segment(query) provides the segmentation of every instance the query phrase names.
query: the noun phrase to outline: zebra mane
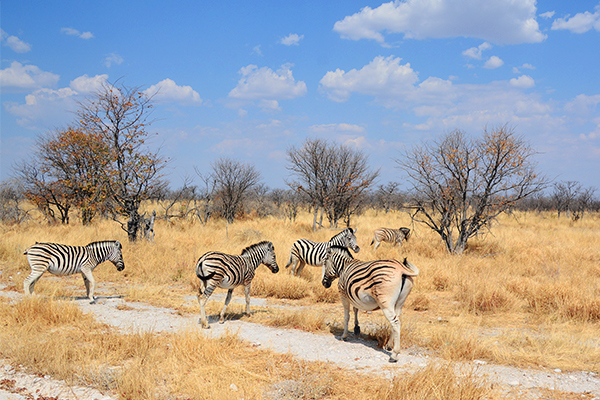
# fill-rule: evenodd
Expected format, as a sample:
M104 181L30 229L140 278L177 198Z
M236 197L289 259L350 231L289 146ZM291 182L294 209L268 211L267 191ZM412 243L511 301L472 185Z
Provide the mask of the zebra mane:
M243 249L241 255L244 255L250 251L270 243L269 241L261 241L261 242L253 244Z
M342 236L348 231L350 231L350 233L354 233L353 229L351 228L345 228L345 229L333 236L330 240L331 241L336 238L340 236Z
M105 240L101 241L95 241L87 244L85 247L91 247L102 244L107 243L119 243L120 246L120 243L116 240Z
M331 249L337 252L342 254L344 256L351 259L355 259L354 258L348 248L344 246L333 245L332 244Z

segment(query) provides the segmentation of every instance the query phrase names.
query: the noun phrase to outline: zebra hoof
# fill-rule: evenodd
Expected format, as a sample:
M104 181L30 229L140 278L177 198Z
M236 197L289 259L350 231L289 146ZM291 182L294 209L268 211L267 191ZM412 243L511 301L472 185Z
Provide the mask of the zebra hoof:
M224 324L225 320L224 319L220 319L219 322L219 324Z
M341 340L345 342L348 341L348 337L345 337L343 336L342 335Z
M397 358L395 359L392 357L390 357L389 362L392 363L397 363L398 359Z
M361 331L359 326L358 325L354 327L354 334L357 336L359 336Z
M96 299L92 300L91 299L90 304L96 304Z

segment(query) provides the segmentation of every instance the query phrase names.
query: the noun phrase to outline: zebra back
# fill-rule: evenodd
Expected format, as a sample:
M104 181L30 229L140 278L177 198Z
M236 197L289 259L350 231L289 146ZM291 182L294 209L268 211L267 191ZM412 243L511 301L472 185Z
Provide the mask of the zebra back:
M255 275L255 271L261 263L265 264L274 274L279 270L277 263L273 243L266 241L250 245L242 251L241 255L231 255L214 251L208 252L201 256L196 265L196 275L202 281L204 285L208 286L211 281L219 285L223 284L229 287L233 287L244 284L245 285L251 282Z

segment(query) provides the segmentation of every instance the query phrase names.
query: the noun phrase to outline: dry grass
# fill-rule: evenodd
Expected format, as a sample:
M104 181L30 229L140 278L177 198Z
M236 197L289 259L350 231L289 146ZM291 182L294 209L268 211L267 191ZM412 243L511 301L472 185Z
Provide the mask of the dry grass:
M448 255L438 236L421 226L412 226L406 214L368 211L355 219L360 252L356 257L364 260L408 257L422 271L404 309L402 339L404 346L421 346L450 361L480 359L507 365L555 368L600 372L600 341L597 334L600 321L600 215L588 214L578 223L550 214L519 213L501 217L489 233L470 242L465 254L457 256ZM119 272L108 262L94 271L100 295L124 295L128 299L176 308L185 313L199 313L198 306L183 305L182 297L197 295L198 280L194 275L194 262L206 251L215 250L238 255L244 247L261 240L271 240L275 245L280 272L274 276L262 265L253 283L252 297L266 297L274 302L308 308L316 313L283 311L273 308L253 315L249 320L276 326L295 327L324 334L339 334L343 311L335 285L326 291L319 282L321 269L307 266L301 277L292 277L285 268L292 243L302 237L324 242L340 230L324 229L312 233L310 215L302 214L294 224L276 218L248 219L228 226L218 219L205 225L188 221L169 223L159 219L155 225L155 242L127 243L125 233L112 221L99 221L91 226L49 226L45 223L32 221L18 227L0 226L0 281L10 290L22 291L22 281L30 271L22 251L36 241L53 241L70 244L83 244L102 239L120 239L124 245L125 271ZM85 290L80 277L54 278L45 274L35 287L42 298L84 296ZM409 226L414 234L402 247L393 247L385 243L375 252L369 245L373 230L383 226ZM360 315L363 333L382 343L386 341L387 322L380 312ZM316 392L331 395L329 383L306 374L306 382L314 382ZM219 313L223 302L209 302L209 314ZM292 394L299 380L291 379L288 389ZM232 304L227 314L242 312ZM284 382L287 378L280 377L270 382ZM235 296L243 296L243 291L236 290Z

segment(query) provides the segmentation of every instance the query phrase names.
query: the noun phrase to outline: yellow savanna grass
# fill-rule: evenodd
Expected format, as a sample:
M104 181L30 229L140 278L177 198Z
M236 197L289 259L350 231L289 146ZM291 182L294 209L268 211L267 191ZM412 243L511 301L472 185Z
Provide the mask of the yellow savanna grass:
M413 224L407 213L367 211L353 219L361 250L355 257L362 260L407 258L421 270L404 308L402 338L404 345L422 346L451 361L478 358L510 365L600 371L600 343L598 338L600 285L600 215L591 213L576 223L549 213L518 213L500 216L491 229L472 239L463 255L448 255L439 237L424 225ZM294 223L274 217L251 218L228 225L222 220L211 220L206 226L190 220L156 221L154 242L128 243L124 232L112 221L99 220L86 227L74 222L69 226L49 226L43 222L30 221L19 226L0 226L3 238L0 242L0 281L10 290L22 291L22 281L30 271L22 251L36 241L51 241L82 245L95 240L120 239L124 244L125 271L119 272L109 263L99 266L94 273L100 294L125 295L128 299L177 308L186 312L199 313L198 305L183 305L182 297L197 295L198 280L194 275L194 263L206 251L215 250L239 255L244 247L262 240L274 242L280 272L275 276L264 266L258 267L251 296L322 311L325 316L325 327L315 330L332 335L331 326L341 326L343 312L335 282L329 290L320 285L320 268L307 266L300 277L292 277L285 268L293 242L301 237L324 242L342 229L324 228L312 233L312 216L304 211ZM85 290L80 277L50 278L47 273L36 286L36 292L46 296L84 296ZM413 230L410 240L399 247L384 243L375 252L370 245L373 231L380 227L397 227L406 226ZM379 311L369 314L361 313L361 325L386 327L388 323ZM304 324L299 316L284 316L279 322L284 326ZM270 307L267 313L274 320L278 310ZM218 302L209 313L219 312L223 302ZM234 296L243 296L243 291L237 289ZM378 332L368 334L376 338Z

